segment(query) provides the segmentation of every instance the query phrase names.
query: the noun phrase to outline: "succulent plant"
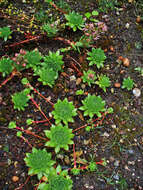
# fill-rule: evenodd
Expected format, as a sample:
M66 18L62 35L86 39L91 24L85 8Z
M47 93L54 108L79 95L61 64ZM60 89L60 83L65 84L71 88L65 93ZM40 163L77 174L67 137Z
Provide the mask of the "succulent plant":
M46 32L48 37L52 37L56 35L58 31L58 30L55 24L54 24L46 23L48 24L44 24L42 27L45 32Z
M90 66L96 64L96 65L98 69L104 66L104 63L103 65L105 58L106 60L106 57L103 50L100 48L94 49L96 48L92 48L92 51L87 53L89 57L87 57L87 60L91 61L89 63Z
M73 30L74 31L78 30L77 29L77 28L81 30L82 28L83 26L84 28L84 21L82 17L82 15L79 15L81 14L74 12L76 11L74 11L70 12L70 13L65 15L65 17L67 21L66 25L71 27Z
M67 98L66 97L63 101L59 99L58 100L56 104L54 106L54 111L52 111L52 113L54 117L56 124L60 123L62 120L67 126L68 122L73 122L74 120L73 121L73 116L76 116L77 115L76 110L72 102L68 102Z
M99 117L101 117L101 113L99 113L105 111L104 105L105 107L105 100L104 102L100 96L92 95L88 94L88 96L82 101L83 105L83 107L82 105L79 109L84 111L84 116L85 116L89 115L91 119L94 115L95 114Z
M4 41L7 41L8 38L12 32L9 27L2 27L4 28L0 28L0 37L4 39Z
M28 106L27 101L28 103L29 97L26 95L28 95L30 91L29 87L28 89L24 89L23 91L16 93L13 95L12 96L12 100L14 104L14 109L23 110L24 111L26 106Z
M87 82L90 87L92 85L90 84L95 84L95 81L97 77L96 76L95 72L91 70L86 71L88 72L83 71L83 75L82 78L84 83L86 83Z
M128 78L124 78L122 88L124 88L122 89L127 88L127 90L131 90L133 88L134 84L133 80L129 77Z
M28 68L32 67L33 69L38 65L39 65L42 58L41 53L37 50L32 50L34 51L27 52L25 56L24 57L26 60L27 61L26 68Z
M46 146L55 147L55 151L56 153L60 151L61 148L65 148L63 149L67 150L69 149L68 145L71 144L73 144L73 141L71 139L75 136L72 133L72 129L69 129L68 126L63 126L60 124L56 126L54 125L51 126L50 130L45 130L45 133L46 135L50 140L45 144Z
M56 73L51 67L50 69L46 68L43 68L39 70L38 75L41 77L37 79L43 83L43 85L48 85L52 88L54 84L56 79L57 79L58 75L57 71Z
M102 88L104 92L106 92L106 88L110 86L110 81L109 77L108 77L105 75L101 75L100 74L99 79L100 80L96 81L96 85L97 83L101 89Z
M49 170L49 174L47 175L46 176L47 179L45 183L42 183L38 186L38 190L70 190L72 189L72 185L73 183L69 175L68 174L68 170L62 170L60 165L59 165L55 168L53 167Z
M60 71L62 66L64 63L62 59L63 58L62 54L61 56L59 51L53 52L49 51L49 55L44 57L44 60L43 67L50 68L51 68L56 72Z
M25 160L26 164L29 168L28 174L30 175L34 175L36 174L38 175L38 179L41 179L44 175L49 173L50 168L55 164L55 161L51 160L51 153L48 153L45 148L41 150L39 149L33 148L32 151L32 153L26 153L26 156L24 160Z
M12 63L14 62L12 60L8 58L2 57L0 60L0 72L2 72L2 76L5 77L6 75L11 73L13 69Z

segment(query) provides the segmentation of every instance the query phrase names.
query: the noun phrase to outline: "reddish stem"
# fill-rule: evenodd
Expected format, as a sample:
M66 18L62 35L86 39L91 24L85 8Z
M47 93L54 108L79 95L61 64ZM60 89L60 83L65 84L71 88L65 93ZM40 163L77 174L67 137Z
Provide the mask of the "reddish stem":
M61 9L56 6L57 5L52 2L50 2L51 7L52 6L57 10L63 14L66 14L66 12L65 12Z
M16 126L16 129L21 131L27 134L29 134L41 139L47 141L47 139L37 135L34 133L28 130L21 129L21 128Z
M4 85L16 75L18 73L15 71L13 71L9 77L0 84L0 88Z
M46 120L43 120L39 121L32 121L32 123L39 124L40 123L44 123L48 121Z
M27 96L30 97L31 100L36 107L45 118L48 122L51 126L51 123L44 113L41 109L33 98L29 95Z
M37 94L45 100L46 100L46 102L51 104L53 107L54 104L49 100L45 97L37 90L29 83L28 82L27 86L31 87Z
M78 76L82 76L83 75L75 65L75 63L74 65L71 61L70 63L71 65L75 70L78 74Z
M8 46L4 46L7 48L7 47L10 48L8 47L13 47L26 43L30 41L36 40L42 37L43 36L37 36L33 37L29 39L24 40L20 42L14 43Z
M23 184L19 187L14 189L14 190L18 190L23 188L23 186L27 184L30 178L30 176L28 176L24 184Z
M32 146L29 142L25 137L21 136L21 137L32 149Z

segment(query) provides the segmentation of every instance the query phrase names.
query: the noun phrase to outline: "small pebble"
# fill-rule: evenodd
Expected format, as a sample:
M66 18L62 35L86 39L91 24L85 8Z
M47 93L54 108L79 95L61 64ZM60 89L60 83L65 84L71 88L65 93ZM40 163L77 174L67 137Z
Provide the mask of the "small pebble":
M130 25L129 23L126 23L125 27L128 29Z
M114 87L119 88L121 87L121 84L117 82L115 84L114 82Z
M130 63L130 62L128 58L124 58L123 61L123 65L127 67L129 67Z
M120 162L121 161L117 160L114 162L114 166L118 167Z
M134 152L131 148L130 150L128 150L129 155L130 154L134 154Z
M134 88L133 91L132 91L135 97L139 97L141 94L141 90L137 88Z
M116 180L119 180L119 176L120 175L116 174L112 177Z
M12 179L13 182L17 182L19 179L19 177L17 176L13 176Z

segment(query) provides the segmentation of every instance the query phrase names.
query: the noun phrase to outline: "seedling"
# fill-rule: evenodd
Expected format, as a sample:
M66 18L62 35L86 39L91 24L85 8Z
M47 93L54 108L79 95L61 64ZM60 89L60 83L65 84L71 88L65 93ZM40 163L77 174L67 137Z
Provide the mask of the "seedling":
M110 81L109 77L108 77L105 75L101 75L100 74L99 79L100 80L96 81L96 85L97 83L101 89L102 88L104 92L106 92L106 88L110 86Z
M2 27L4 28L0 28L0 37L4 39L4 41L8 41L7 40L10 36L10 35L12 32L9 27Z
M42 57L41 53L37 50L32 50L34 51L27 52L25 56L23 57L26 59L27 65L26 63L26 68L30 68L30 67L34 69L35 69L37 65L39 65L42 58Z
M33 148L32 151L32 153L26 153L26 156L24 160L25 160L26 164L29 168L28 174L31 175L37 175L39 180L47 173L49 173L50 168L55 164L55 161L51 160L51 153L49 153L45 150L47 149L40 150L40 149Z
M84 27L84 21L82 17L82 15L79 15L81 14L74 12L76 11L74 11L70 12L70 13L65 15L65 17L67 21L66 25L71 27L73 29L74 33L77 29L82 30L82 27Z
M61 71L61 68L64 63L62 59L63 58L62 54L61 56L59 51L53 52L49 51L49 55L44 57L44 61L43 66L50 69L51 68L56 72Z
M44 24L42 27L43 29L46 33L48 37L53 37L57 34L58 30L55 24L46 23L48 24Z
M139 67L136 67L134 70L139 72L141 75L142 77L143 75L143 68Z
M70 177L70 175L69 177L66 170L61 171L61 167L59 165L56 169L52 168L50 171L49 175L47 177L47 183L41 183L38 188L38 190L70 190L72 189L72 185L73 183Z
M129 77L125 79L124 77L122 88L124 89L125 87L127 90L131 90L133 88L134 84L133 80Z
M52 125L53 126L49 129L51 130L45 130L45 132L46 136L51 140L45 143L46 146L55 147L55 151L56 153L60 151L61 148L64 148L65 150L69 150L68 144L73 144L73 141L71 140L74 136L74 134L72 134L72 129L69 129L68 126L56 125L58 126Z
M49 68L43 68L38 71L38 75L41 77L37 79L39 80L37 81L41 81L43 84L44 85L48 85L52 88L54 84L56 79L57 79L58 75L59 74L52 69L53 68L47 69Z
M89 62L89 66L91 66L95 64L96 64L96 65L98 69L104 66L104 63L103 65L105 58L106 60L106 57L103 50L100 48L94 49L96 48L92 48L92 51L87 53L89 57L87 57L87 60L91 61Z
M104 102L100 96L92 95L88 94L88 98L87 96L83 101L82 100L83 106L82 105L79 109L84 111L84 116L85 116L89 115L90 119L91 117L92 119L95 114L99 117L101 117L101 112L105 111L104 105L105 107L105 100Z
M28 106L27 102L29 101L29 97L26 95L28 95L30 91L29 87L28 89L24 89L23 91L16 93L13 95L12 96L12 100L14 104L14 109L18 109L19 111L22 110L24 111L26 109L24 108Z
M52 113L54 117L56 124L59 124L62 120L67 126L68 122L74 122L73 117L77 115L76 110L72 102L68 102L67 98L65 98L62 102L59 98L56 104L54 106L54 111L52 111Z
M12 72L13 68L13 64L12 66L13 61L9 58L2 57L0 60L0 72L1 72L3 77L4 77Z
M95 81L97 77L96 76L95 72L91 70L86 71L88 72L83 71L83 75L82 78L84 83L88 83L89 86L91 86L91 84L95 84Z

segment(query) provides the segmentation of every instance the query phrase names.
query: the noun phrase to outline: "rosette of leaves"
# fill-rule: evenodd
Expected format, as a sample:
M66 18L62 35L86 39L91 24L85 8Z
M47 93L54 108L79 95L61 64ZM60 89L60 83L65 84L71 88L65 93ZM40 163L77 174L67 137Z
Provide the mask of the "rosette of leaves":
M48 37L52 37L56 35L58 31L58 30L55 24L54 24L46 23L48 24L44 24L42 27L43 29L46 33Z
M28 174L30 175L34 175L37 174L39 180L40 178L41 180L42 176L44 176L47 172L48 174L50 169L55 163L55 161L51 160L51 153L49 153L45 150L47 149L40 150L40 149L33 148L32 151L32 153L26 153L26 157L24 159L26 163L26 164L29 168Z
M81 14L74 12L76 11L73 11L68 14L65 14L65 17L67 21L66 25L72 28L74 32L78 29L77 28L81 30L82 30L82 27L84 27L84 21L82 15L79 15Z
M34 51L27 52L25 56L24 57L26 60L27 61L26 68L28 68L32 67L34 70L36 66L42 64L40 62L43 57L42 57L41 53L37 50L32 50Z
M74 116L76 116L77 115L76 110L73 104L73 103L68 101L66 97L63 101L59 99L58 100L56 104L54 106L54 111L52 111L52 113L54 117L56 124L60 123L62 120L67 126L68 122L74 122L73 117Z
M61 167L59 165L56 169L52 168L51 172L50 170L50 175L48 177L48 183L41 183L38 188L38 190L71 190L73 185L72 186L73 182L70 177L67 173L67 170L65 170L61 171Z
M50 128L50 130L45 130L45 132L46 136L50 139L45 145L50 147L54 147L56 153L60 151L61 147L62 148L66 150L69 150L69 146L67 145L73 144L73 141L71 140L74 136L74 134L72 134L72 129L69 129L68 126L63 126L60 124L56 126L54 125L53 124Z
M24 111L26 109L24 108L28 106L27 102L28 102L30 98L27 96L30 92L30 89L28 88L24 89L23 91L15 93L16 94L12 95L12 100L14 104L14 109L18 109L19 111L22 110Z
M101 117L101 112L105 111L104 105L105 107L105 100L104 102L100 96L92 95L88 94L88 96L82 101L83 105L83 107L82 105L79 109L84 111L84 116L90 115L89 116L91 119L95 114L99 117Z
M50 69L46 68L43 68L39 70L38 75L41 77L37 79L39 80L37 81L41 81L43 84L44 85L48 85L52 88L54 84L56 79L57 79L58 75L57 71L56 73L51 67Z
M12 72L13 68L13 64L12 66L13 61L9 58L2 57L0 60L0 72L2 72L2 76L4 77Z
M122 88L124 89L125 87L127 90L131 90L133 88L134 84L133 80L129 77L125 79L124 77Z
M104 51L100 48L94 49L96 48L92 48L92 51L87 53L89 57L87 57L87 60L91 61L89 63L90 66L96 64L96 65L98 69L104 66L104 63L103 65L105 58L106 60L106 57Z
M84 83L86 83L87 82L90 87L92 83L93 84L94 84L97 77L96 76L95 72L91 70L86 71L88 72L83 71L83 75L82 78Z
M9 27L2 27L4 28L0 28L0 37L4 39L4 41L8 41L7 40L12 32Z
M96 85L97 83L101 89L102 88L104 92L106 92L106 88L109 87L111 82L110 81L109 77L108 77L105 75L101 75L100 74L99 79L100 80L96 81Z
M63 55L60 55L60 51L53 52L49 51L49 55L44 57L44 61L43 66L49 68L51 68L56 72L60 71L62 66L64 63L62 59L63 57Z

